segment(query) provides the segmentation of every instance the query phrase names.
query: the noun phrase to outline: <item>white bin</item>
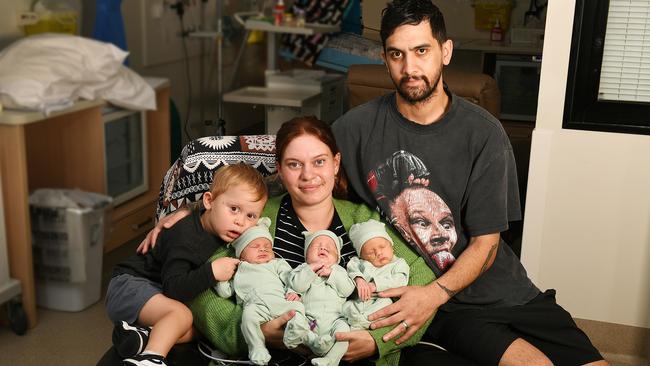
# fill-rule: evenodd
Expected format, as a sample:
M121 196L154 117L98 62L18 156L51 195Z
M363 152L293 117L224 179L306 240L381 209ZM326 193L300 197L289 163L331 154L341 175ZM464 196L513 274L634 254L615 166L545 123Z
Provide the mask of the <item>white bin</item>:
M30 207L36 294L36 301L39 306L49 309L67 311L81 311L99 300L101 296L101 286L105 214L112 200L109 196L75 190L51 189L38 189L30 195Z

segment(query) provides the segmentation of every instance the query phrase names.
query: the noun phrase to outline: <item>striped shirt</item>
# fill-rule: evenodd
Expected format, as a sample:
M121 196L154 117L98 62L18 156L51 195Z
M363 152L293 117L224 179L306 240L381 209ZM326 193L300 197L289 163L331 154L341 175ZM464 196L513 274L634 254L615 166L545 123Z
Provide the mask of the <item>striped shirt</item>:
M286 195L282 200L277 218L274 245L273 249L276 257L282 258L286 260L292 268L294 268L305 262L304 247L304 243L305 239L302 232L307 230L300 221L293 207L290 196ZM339 264L345 268L350 258L357 255L338 214L335 210L333 219L328 229L341 238L343 242Z

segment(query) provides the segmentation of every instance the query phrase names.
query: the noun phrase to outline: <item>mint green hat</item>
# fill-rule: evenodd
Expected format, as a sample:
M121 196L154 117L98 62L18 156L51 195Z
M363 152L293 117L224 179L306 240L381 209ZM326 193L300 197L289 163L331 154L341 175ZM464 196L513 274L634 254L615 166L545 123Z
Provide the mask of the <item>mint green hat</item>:
M235 250L236 257L239 258L241 253L246 247L251 242L256 239L261 237L263 238L267 238L273 246L273 238L269 231L269 227L272 221L267 217L263 217L258 220L258 224L249 228L245 231L236 239L231 243Z
M319 236L327 236L333 239L337 249L337 253L340 258L340 253L342 245L342 240L333 232L329 230L319 230L312 233L307 231L301 232L305 236L304 253L306 258L307 251L313 240Z
M385 230L385 224L373 219L371 219L365 222L354 224L350 229L348 234L353 245L358 255L360 255L363 245L369 240L376 237L381 237L387 239L392 245L394 244L392 239Z

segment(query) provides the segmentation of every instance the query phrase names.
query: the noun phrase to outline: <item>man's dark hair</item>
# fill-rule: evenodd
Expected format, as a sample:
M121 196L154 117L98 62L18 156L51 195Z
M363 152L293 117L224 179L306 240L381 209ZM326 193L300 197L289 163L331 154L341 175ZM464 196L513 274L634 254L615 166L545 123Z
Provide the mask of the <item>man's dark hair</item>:
M444 18L438 7L429 0L395 0L387 4L387 7L382 10L382 15L380 33L383 48L385 49L387 38L392 35L396 28L405 24L412 25L417 25L424 21L429 21L432 33L440 45L447 40L447 36Z

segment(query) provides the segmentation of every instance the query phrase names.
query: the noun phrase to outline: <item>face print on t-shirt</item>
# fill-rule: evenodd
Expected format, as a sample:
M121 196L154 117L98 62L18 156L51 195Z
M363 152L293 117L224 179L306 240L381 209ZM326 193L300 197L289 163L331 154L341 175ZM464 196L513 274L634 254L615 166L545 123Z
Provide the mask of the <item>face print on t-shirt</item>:
M399 230L403 237L423 255L431 266L435 266L438 272L444 272L455 262L455 257L452 253L458 238L452 212L443 199L429 188L429 171L418 157L405 151L398 151L375 169L368 174L368 183L376 198L381 210L387 214L392 224Z

